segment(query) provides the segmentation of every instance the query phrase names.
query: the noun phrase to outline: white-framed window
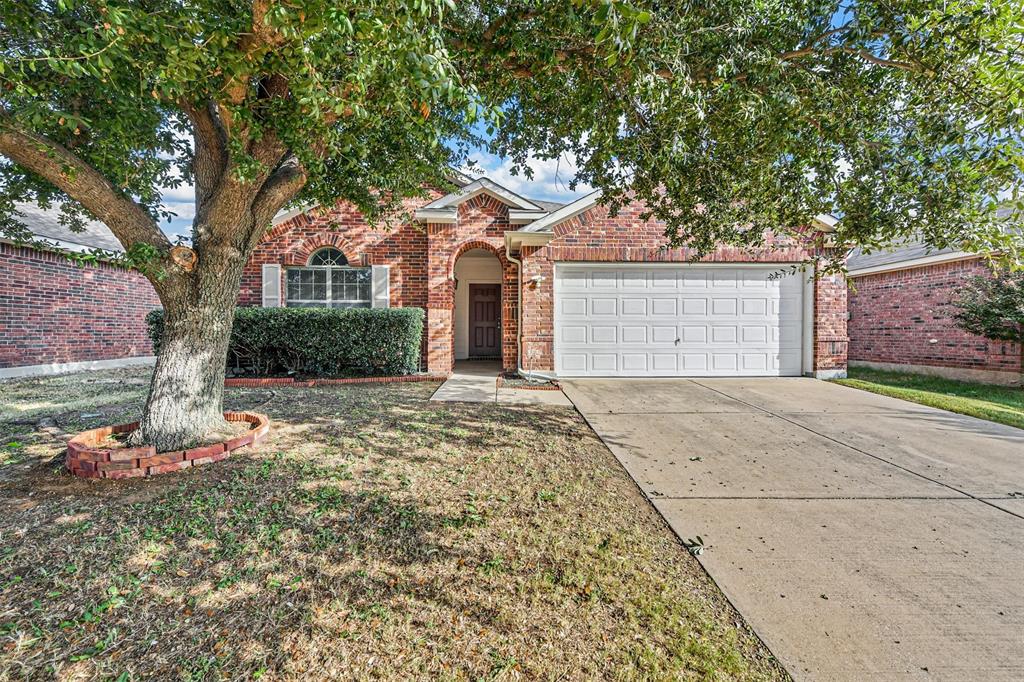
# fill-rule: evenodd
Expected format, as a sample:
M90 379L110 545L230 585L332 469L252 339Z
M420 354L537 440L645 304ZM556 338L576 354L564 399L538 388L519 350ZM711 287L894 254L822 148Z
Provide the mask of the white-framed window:
M328 247L318 250L311 255L305 267L291 267L286 269L286 306L291 307L327 307L338 308L371 307L373 293L371 268L350 267L346 258L340 250Z

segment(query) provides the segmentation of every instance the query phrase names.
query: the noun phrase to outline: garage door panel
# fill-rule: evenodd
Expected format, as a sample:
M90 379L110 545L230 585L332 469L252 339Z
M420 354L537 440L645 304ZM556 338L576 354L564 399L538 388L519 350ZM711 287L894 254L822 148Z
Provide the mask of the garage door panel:
M650 272L650 277L652 289L676 289L679 284L679 274L677 270L671 269L658 269Z
M677 353L651 353L651 366L654 371L664 373L673 373L679 371L679 358Z
M629 265L614 267L558 264L555 275L556 371L565 376L764 376L800 374L802 358L802 288L800 278L770 278L779 267L751 266L726 267Z
M711 337L710 342L713 344L735 344L738 339L738 331L736 326L729 326L713 325L711 328Z
M676 298L653 298L650 302L651 315L655 317L676 317L678 313L678 302Z
M585 317L587 312L587 299L582 297L570 296L566 295L559 298L557 308L562 317Z
M744 316L765 316L768 314L769 302L767 298L755 298L751 297L742 299L742 306L741 311Z
M621 355L622 361L622 369L624 373L637 373L644 374L648 372L650 368L648 361L648 353L624 353Z
M708 309L708 301L704 298L684 298L682 301L682 314L685 316L698 316L702 317L707 315Z
M622 300L620 309L623 317L638 316L647 317L649 308L647 298L641 298L627 297Z
M749 372L761 372L766 371L770 368L769 353L745 352L741 354L741 365L743 370Z
M734 373L739 367L738 357L736 353L711 353L711 367L716 372Z
M565 345L580 344L585 344L587 340L588 327L583 325L575 325L565 324L559 327L559 333L558 337L560 342Z
M597 317L616 317L618 313L618 302L616 298L604 297L596 298L590 298L590 315Z
M744 344L764 344L768 343L769 329L767 325L743 325L741 335L741 342Z
M702 373L707 373L709 365L707 353L680 353L681 367L685 372Z
M624 325L621 328L621 340L623 344L646 344L648 341L648 326Z
M711 302L711 315L717 317L732 317L736 316L739 309L739 303L737 299L733 298L714 298Z
M706 344L708 340L708 328L703 325L682 325L680 328L680 339L683 344Z
M674 345L678 336L678 328L674 325L670 326L658 325L653 325L650 327L651 337L651 342L656 345L659 344L667 344Z
M642 270L624 270L619 272L619 284L623 290L645 290L649 288L649 272Z

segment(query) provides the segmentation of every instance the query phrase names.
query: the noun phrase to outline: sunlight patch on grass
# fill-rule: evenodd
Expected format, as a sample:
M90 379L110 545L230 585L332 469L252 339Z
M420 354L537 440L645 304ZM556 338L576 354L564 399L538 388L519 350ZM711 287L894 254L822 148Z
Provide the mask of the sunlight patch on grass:
M839 384L991 421L1024 429L1024 389L952 380L908 373L873 370L862 368L851 368L848 378L835 380Z

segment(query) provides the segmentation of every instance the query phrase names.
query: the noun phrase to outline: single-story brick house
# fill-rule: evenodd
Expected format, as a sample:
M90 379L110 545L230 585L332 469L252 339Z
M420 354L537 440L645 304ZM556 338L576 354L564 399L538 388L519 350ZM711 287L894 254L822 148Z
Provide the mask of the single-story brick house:
M950 378L1008 385L1021 385L1024 362L1021 344L990 340L967 333L955 325L951 303L959 289L972 277L992 273L980 255L954 249L932 250L920 241L910 241L870 255L854 249L846 262L851 283L849 294L849 365L936 375Z
M779 275L806 258L815 247L780 241L756 252L724 247L697 263L686 249L666 249L662 226L641 219L643 205L628 205L613 218L593 193L566 205L535 201L483 178L464 182L449 194L441 190L405 206L414 218L393 227L370 226L352 206L317 207L281 214L256 250L243 275L240 304L256 306L417 306L427 311L422 365L430 372L448 373L460 358L497 358L506 369L546 376L836 376L846 373L846 280L836 276ZM835 220L823 215L814 227L831 232Z
M19 218L38 238L51 246L46 249L28 248L0 238L0 377L27 376L153 362L152 349L147 333L144 318L149 311L160 306L156 293L142 274L103 262L80 266L67 258L65 252L86 252L95 249L120 252L123 248L106 226L98 222L87 223L85 232L73 232L59 223L57 210L44 210L32 204L18 204Z

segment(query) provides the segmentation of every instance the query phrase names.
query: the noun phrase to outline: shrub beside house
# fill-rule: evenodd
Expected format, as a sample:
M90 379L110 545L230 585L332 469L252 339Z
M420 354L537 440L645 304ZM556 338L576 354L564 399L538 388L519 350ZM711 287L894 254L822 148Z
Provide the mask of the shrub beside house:
M82 266L68 259L68 252L85 252L97 249L119 253L123 248L105 225L97 222L88 223L84 232L73 232L59 223L57 210L44 210L30 204L19 204L20 219L38 239L52 245L52 249L31 248L0 239L0 377L24 376L152 362L153 354L144 319L149 311L161 305L149 282L139 273L102 261Z
M331 308L244 308L236 308L227 358L228 374L260 377L299 376L343 377L348 376L392 376L417 372L423 329L423 310L418 308L368 309L362 308L335 309ZM154 310L146 317L155 350L159 350L164 321L164 310Z

